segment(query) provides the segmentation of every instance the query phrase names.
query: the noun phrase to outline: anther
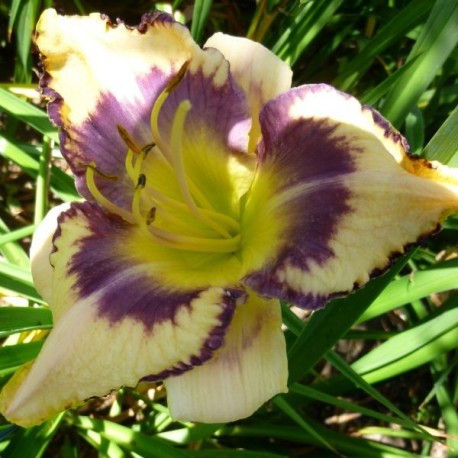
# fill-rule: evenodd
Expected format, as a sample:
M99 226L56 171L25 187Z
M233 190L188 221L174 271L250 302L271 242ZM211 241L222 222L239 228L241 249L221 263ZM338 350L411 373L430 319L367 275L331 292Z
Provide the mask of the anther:
M149 211L147 215L146 221L147 225L148 225L152 224L155 220L156 216L156 207L152 207Z
M118 179L118 177L116 176L107 174L98 169L93 161L89 163L79 163L79 166L93 170L98 175L103 178L109 180L114 181Z
M151 143L146 145L141 149L141 150L145 156L157 145L155 143Z
M187 70L189 66L189 61L185 61L184 63L178 72L167 85L165 90L168 94L169 93L174 90L184 77Z
M118 124L119 125L116 125L118 132L118 133L123 141L126 145L131 150L135 153L140 154L142 153L142 149L137 145L128 132L124 127Z
M137 189L140 188L144 188L146 184L146 176L144 174L140 174L138 178L137 185Z

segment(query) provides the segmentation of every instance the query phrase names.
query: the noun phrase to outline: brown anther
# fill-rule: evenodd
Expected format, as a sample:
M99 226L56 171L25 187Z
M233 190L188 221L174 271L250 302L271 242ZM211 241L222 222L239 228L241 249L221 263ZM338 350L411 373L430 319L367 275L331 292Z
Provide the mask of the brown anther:
M92 169L95 172L101 177L108 180L114 181L118 179L118 177L113 175L110 175L101 171L101 170L97 168L94 162L90 162L92 163L79 163L79 166Z
M137 185L136 187L139 188L144 188L146 184L146 176L144 174L140 174L138 178Z
M143 149L139 147L132 138L127 130L122 126L118 124L119 125L116 125L118 132L118 133L123 141L130 150L137 154L141 154Z
M143 147L141 149L144 155L146 155L157 145L154 142L149 144L148 144Z
M155 219L156 215L156 207L152 207L149 211L147 215L146 221L147 225L149 225L153 223Z
M184 63L178 72L167 85L166 90L169 93L174 90L176 86L180 83L184 76L189 66L189 61L185 61Z

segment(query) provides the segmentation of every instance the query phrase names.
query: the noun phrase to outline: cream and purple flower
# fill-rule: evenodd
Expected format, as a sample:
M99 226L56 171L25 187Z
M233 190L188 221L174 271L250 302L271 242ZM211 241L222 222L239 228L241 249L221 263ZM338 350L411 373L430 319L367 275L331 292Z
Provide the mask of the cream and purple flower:
M78 188L85 201L51 211L34 236L31 267L37 288L51 306L55 325L36 360L22 368L5 387L0 398L0 409L9 420L28 427L87 399L142 380L165 380L173 418L207 422L226 422L248 416L272 396L287 389L287 364L279 300L316 310L331 297L344 294L366 283L372 274L386 268L391 257L436 228L438 223L458 208L458 177L455 170L407 156L407 142L377 112L327 85L307 85L291 89L291 69L259 44L216 33L201 50L192 40L187 29L163 13L146 14L135 28L99 15L62 17L47 9L38 23L36 39L43 63L42 92L49 100L49 116L60 128L61 149L76 178Z

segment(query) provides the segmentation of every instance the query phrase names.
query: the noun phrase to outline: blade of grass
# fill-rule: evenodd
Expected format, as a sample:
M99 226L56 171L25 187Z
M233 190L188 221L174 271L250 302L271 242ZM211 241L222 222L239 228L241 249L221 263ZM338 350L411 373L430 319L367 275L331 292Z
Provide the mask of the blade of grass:
M364 379L335 352L331 350L325 356L326 360L331 363L334 367L357 387L363 390L378 402L405 422L406 425L411 429L422 433L424 439L428 439L434 441L434 437L411 419L399 409L375 388Z
M210 11L212 6L213 0L195 0L193 7L193 14L191 26L191 34L194 39L197 43L201 42Z
M352 457L377 458L387 458L412 457L411 453L394 447L368 440L359 439L333 431L317 422L311 421L314 430L326 437L333 447L342 453ZM280 424L272 425L256 424L254 425L227 425L215 433L215 436L220 437L228 436L230 437L271 438L289 441L301 444L311 444L317 446L321 444L301 428L279 425Z
M98 452L98 456L101 456L111 458L122 458L130 456L122 450L122 448L115 443L104 438L98 433L94 431L90 430L86 430L80 429L78 431L79 435L91 445Z
M147 456L153 458L161 458L165 457L172 458L181 458L189 456L186 453L174 448L164 440L157 437L147 435L133 430L127 427L109 421L93 419L81 416L77 416L73 420L75 426L80 429L93 430L105 438L132 452L136 453L142 456Z
M0 307L0 338L15 333L36 329L50 329L52 326L52 316L51 311L47 308L42 307L38 308L33 307Z
M314 313L288 352L288 356L290 375L290 383L297 381L309 371L335 343L346 333L359 317L363 313L406 263L408 258L404 257L398 260L386 274L372 281L362 289L342 299L338 299L331 302L323 309Z
M42 154L41 151L27 145L20 145L16 144L5 136L0 133L0 154L17 164L25 173L34 178L38 176L40 167L39 162L36 158L40 158ZM51 167L50 186L52 191L60 198L64 201L74 201L80 197L76 191L73 178L58 168L52 165Z
M43 139L42 153L40 157L38 175L36 181L35 203L34 220L34 224L37 225L42 221L48 210L48 201L49 183L50 173L51 147L51 141L46 135Z
M42 347L44 341L34 341L34 342L18 344L16 345L4 346L0 348L0 375L5 375L11 373L23 364L35 358Z
M0 108L7 112L16 118L24 122L39 132L46 136L47 136L57 143L59 142L58 138L57 131L51 124L46 113L8 91L0 87Z
M407 275L390 283L386 288L367 310L357 319L357 323L361 323L368 320L372 319L396 308L407 304L415 300L423 298L431 294L442 292L454 289L458 287L458 260L451 260L436 265L422 271L417 271L412 275Z
M382 106L381 111L397 128L403 123L406 116L436 75L438 70L458 43L458 3L454 0L437 0L422 31L407 60L419 55L417 60L391 90Z
M3 235L0 235L0 250L2 250L3 245L9 244L9 243L18 241L33 234L36 227L35 225L31 225L12 231L8 232Z
M64 414L60 414L54 418L44 423L44 424L27 429L19 429L16 433L8 446L2 453L2 458L9 458L30 457L39 458L43 456L46 450L57 431L58 430Z
M0 245L0 250L3 255L8 262L15 265L25 268L29 267L29 260L27 255L24 250L19 244L12 240L8 241L8 237L10 237L11 232L5 222L0 218L0 232L2 239L4 236L6 241Z
M381 28L377 34L370 40L365 45L357 54L355 58L346 63L339 71L339 75L333 82L334 85L344 91L348 91L361 79L371 66L373 60L386 49L400 41L407 33L419 24L426 19L432 7L432 2L429 0L414 0L407 4L405 8L400 11L396 11L391 20ZM365 103L374 103L366 101Z
M370 89L361 97L361 101L365 104L371 105L375 105L389 92L391 88L395 86L400 79L410 68L416 60L415 58L408 62L400 68L395 72L385 79L378 85Z
M230 449L223 449L219 448L216 450L202 450L190 451L190 456L194 457L205 458L271 458L290 458L286 455L266 452L267 451L258 451L260 452L253 451Z
M458 155L458 106L457 106L426 146L423 154L426 159L439 161L444 164L450 163L454 157Z
M438 388L436 394L436 398L440 407L443 419L446 425L447 435L447 444L449 447L448 458L454 458L458 457L458 414L453 399L446 383L442 383ZM436 360L432 362L431 368L436 380L447 368L447 361L443 358L436 358Z
M347 401L338 397L330 395L312 387L303 385L295 382L290 388L290 392L310 399L328 404L340 409L351 412L355 412L381 421L388 424L393 423L402 426L410 428L412 424L412 420L406 421L400 418L389 415L364 407L352 402Z
M22 267L6 262L0 262L0 283L1 287L9 290L32 300L38 303L44 303L34 288L30 271Z
M351 365L359 374L364 375L364 379L370 383L375 383L407 371L429 362L439 355L455 348L458 341L458 295L448 300L447 305L438 315L431 318L420 324L394 336Z
M271 48L280 58L293 65L305 50L313 41L318 34L324 27L342 4L343 0L331 0L326 2L309 2L304 5L299 5L296 10L295 14L290 15L291 21L290 25L278 40Z
M162 432L156 435L171 442L182 445L187 445L194 442L203 440L207 439L213 435L222 425L218 424L191 424L189 427L176 429Z
M281 396L277 396L273 401L277 408L283 411L287 416L301 427L306 433L312 437L325 448L339 455L338 451L327 441L325 437L316 432L312 426Z

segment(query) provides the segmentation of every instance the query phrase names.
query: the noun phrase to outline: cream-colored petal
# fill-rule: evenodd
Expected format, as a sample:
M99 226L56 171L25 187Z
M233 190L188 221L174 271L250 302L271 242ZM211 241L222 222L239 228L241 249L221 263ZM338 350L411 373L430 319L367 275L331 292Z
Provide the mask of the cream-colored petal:
M52 295L52 281L53 269L50 263L50 257L53 247L52 239L58 226L58 216L70 208L70 203L65 203L51 209L34 232L30 249L30 255L31 269L35 287L45 301L50 302Z
M259 241L268 237L262 234L277 229L276 241L278 252L271 260L245 279L245 284L262 295L278 298L308 308L322 307L329 298L344 294L365 284L371 276L379 274L389 267L391 260L408 246L417 243L436 230L447 216L458 210L458 170L408 156L406 140L378 113L350 96L325 85L310 85L293 89L266 104L261 114L263 140L258 157L258 173L244 211L244 243L254 249ZM262 227L262 233L248 229ZM257 226L260 216L264 218L264 223Z
M135 234L129 224L103 211L95 205L86 202L72 204L69 210L60 215L58 234L54 241L51 262L53 266L51 307L53 314L54 326L35 361L26 365L5 385L0 394L0 411L8 420L23 426L31 426L46 420L63 410L82 404L88 397L104 395L122 386L135 386L141 378L151 376L161 379L169 375L181 373L209 359L214 351L222 345L224 334L231 320L237 301L244 302L244 291L204 286L198 289L181 288L180 284L165 286L150 263L139 263L135 257L125 251L126 241Z
M262 299L258 296L251 296L247 303L238 307L225 338L225 343L214 355L211 360L179 376L171 377L165 380L170 411L173 419L209 423L230 422L250 416L264 403L277 394L287 391L287 381L288 375L285 340L281 327L281 314L279 301Z
M245 38L230 36L219 32L215 34L205 43L205 47L212 47L219 50L229 62L232 76L245 92L253 119L252 129L250 135L250 151L253 152L260 137L261 133L259 121L259 114L262 107L267 101L290 89L292 80L292 72L289 66L261 44Z

